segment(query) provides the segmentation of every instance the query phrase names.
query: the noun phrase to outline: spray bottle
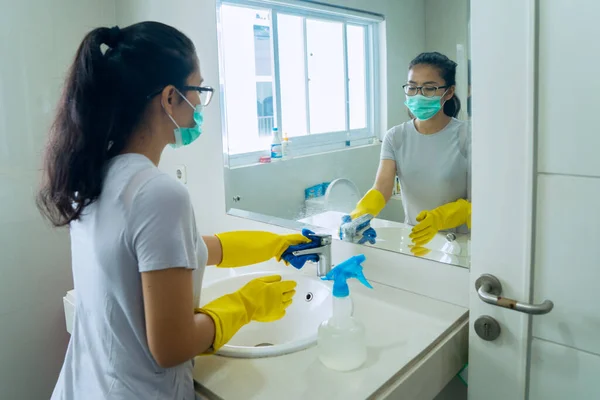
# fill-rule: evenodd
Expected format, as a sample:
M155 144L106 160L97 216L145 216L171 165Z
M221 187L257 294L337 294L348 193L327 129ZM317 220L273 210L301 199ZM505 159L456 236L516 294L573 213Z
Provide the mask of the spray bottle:
M362 272L363 268L361 263L367 258L363 254L351 257L351 258L335 266L322 280L333 280L333 310L331 318L323 322L318 329L318 351L320 361L328 368L340 371L350 371L358 368L367 360L367 353L365 331L364 325L353 317L353 305L349 293L347 279L355 278L368 288L372 288Z

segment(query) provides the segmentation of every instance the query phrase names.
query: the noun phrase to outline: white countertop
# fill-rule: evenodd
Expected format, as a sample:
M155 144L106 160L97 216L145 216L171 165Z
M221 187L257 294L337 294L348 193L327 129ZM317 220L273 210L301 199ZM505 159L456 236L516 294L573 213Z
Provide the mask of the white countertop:
M396 380L409 368L417 362L452 329L464 322L468 312L465 308L373 282L374 290L367 289L357 282L349 282L355 307L355 317L365 324L367 332L368 360L360 369L349 372L339 372L327 369L319 362L316 347L283 356L258 359L238 359L215 356L197 357L194 372L195 381L211 393L208 397L228 400L245 399L283 399L287 400L302 399L365 399L374 394L383 386ZM233 269L206 268L205 285L219 278L261 270L276 271L282 268L274 262L257 266ZM306 266L299 274L316 276L314 266Z

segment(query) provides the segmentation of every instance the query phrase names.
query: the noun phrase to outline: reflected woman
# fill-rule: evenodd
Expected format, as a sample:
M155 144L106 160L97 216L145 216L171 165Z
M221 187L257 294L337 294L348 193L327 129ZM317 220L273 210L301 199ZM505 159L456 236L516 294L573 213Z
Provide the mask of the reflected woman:
M457 64L438 52L421 53L410 63L407 83L403 86L406 97L405 104L408 108L412 119L390 129L383 140L380 163L374 186L359 202L350 217L354 219L366 214L377 216L392 195L396 174L400 181L406 223L414 226L410 236L415 247L420 247L428 243L438 231L449 230L466 233L470 227L471 203L470 179L471 151L470 123L456 119L462 106L455 93Z

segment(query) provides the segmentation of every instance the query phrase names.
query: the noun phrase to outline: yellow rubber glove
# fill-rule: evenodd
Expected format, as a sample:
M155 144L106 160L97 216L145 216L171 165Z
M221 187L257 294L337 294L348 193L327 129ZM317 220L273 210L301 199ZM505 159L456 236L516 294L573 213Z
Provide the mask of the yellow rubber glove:
M382 211L386 204L385 199L383 195L379 190L375 189L370 189L365 195L358 203L354 211L349 215L353 220L361 216L367 214L371 214L374 218Z
M242 327L252 321L265 322L270 322L278 320L285 316L286 309L292 302L296 285L296 281L282 281L280 275L273 275L254 279L237 291L214 300L203 307L195 309L195 313L203 313L211 317L215 324L215 337L212 348L207 354L211 354L215 352L228 342Z
M221 263L216 267L228 268L246 266L266 261L274 257L279 261L284 251L290 246L310 242L310 239L300 234L280 235L271 232L255 231L234 231L222 233L216 235L220 240L223 254Z
M419 247L424 245L431 241L438 231L457 227L466 223L469 228L471 223L471 203L463 199L440 206L430 211L422 211L416 218L418 224L414 226L409 236L414 244Z

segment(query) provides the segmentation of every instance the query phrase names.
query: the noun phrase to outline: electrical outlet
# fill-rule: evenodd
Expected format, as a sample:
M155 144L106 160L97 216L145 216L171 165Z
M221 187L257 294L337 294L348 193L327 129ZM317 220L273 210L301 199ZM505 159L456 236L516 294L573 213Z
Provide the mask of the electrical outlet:
M175 178L184 184L187 184L187 173L186 166L184 165L176 165L175 168Z

